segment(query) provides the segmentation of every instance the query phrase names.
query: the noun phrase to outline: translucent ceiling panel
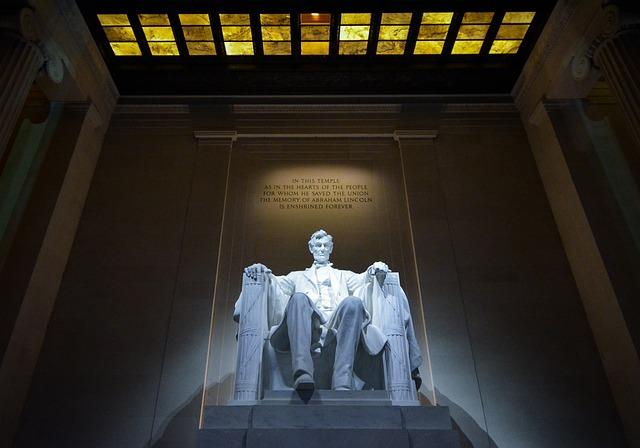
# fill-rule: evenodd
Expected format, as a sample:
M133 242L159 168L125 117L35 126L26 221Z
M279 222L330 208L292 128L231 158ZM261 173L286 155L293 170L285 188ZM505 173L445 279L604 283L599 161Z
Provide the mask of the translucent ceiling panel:
M331 15L326 13L307 13L305 14L300 14L301 51L301 55L329 55L330 29Z
M344 55L366 55L371 21L371 13L342 13L341 17L339 37L339 54Z
M414 54L419 55L438 55L442 53L444 45L450 26L453 16L453 12L424 12L422 18L416 45L414 50Z
M452 54L479 54L493 17L494 12L465 12L452 50Z
M291 55L291 37L290 14L260 14L260 18L263 47L263 51L264 55Z
M149 47L150 51L153 56L175 56L179 55L179 51L175 41L175 37L167 14L139 14L138 16Z
M524 38L535 15L535 12L506 12L498 32L489 52L491 54L515 54L517 53Z
M103 28L112 50L116 56L141 56L141 51L130 23L127 14L97 14L98 18Z
M410 25L412 13L401 12L403 13L383 13L381 19L381 23L378 36L378 40L376 52L377 55L400 55L404 54L405 47Z
M252 37L249 14L219 14L220 19L226 54L231 56L242 55L253 55L254 51Z
M192 56L203 56L216 55L216 51L211 27L209 15L205 13L200 14L179 14L179 18L189 54Z

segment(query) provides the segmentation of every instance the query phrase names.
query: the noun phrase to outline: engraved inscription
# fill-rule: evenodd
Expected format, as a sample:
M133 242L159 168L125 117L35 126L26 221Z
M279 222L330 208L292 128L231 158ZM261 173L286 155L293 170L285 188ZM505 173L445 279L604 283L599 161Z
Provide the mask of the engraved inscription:
M350 183L339 177L296 177L290 179L290 182L264 185L258 202L265 206L272 206L284 210L314 209L319 210L347 210L373 203L374 198L367 184L359 183Z

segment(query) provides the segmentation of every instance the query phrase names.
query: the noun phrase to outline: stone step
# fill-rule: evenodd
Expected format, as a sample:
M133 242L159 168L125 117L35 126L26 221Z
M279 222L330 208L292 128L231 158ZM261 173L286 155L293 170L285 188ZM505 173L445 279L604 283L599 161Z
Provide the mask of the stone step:
M205 408L203 429L236 429L265 428L312 429L335 428L386 429L451 430L451 423L448 408L443 406L429 407L370 406L360 405L289 406L277 405L259 405L255 406L210 406Z
M246 448L294 448L354 448L358 447L377 448L410 448L408 432L404 430L374 429L365 430L361 429L289 429L285 430L277 429L254 429L247 432Z
M412 430L390 429L275 429L262 428L245 430L229 430L217 429L201 430L198 435L198 448L216 448L220 447L231 448L328 448L441 448L460 448L459 437L456 432L449 430Z
M259 404L264 405L325 405L329 404L336 405L357 405L380 406L390 406L392 403L388 392L384 390L361 391L361 390L351 391L316 390L308 394L302 392L283 390L267 390Z
M458 434L452 430L448 407L418 407L347 405L304 406L296 405L261 405L252 406L211 406L205 408L204 425L198 435L198 448L224 447L229 448L303 447L308 448L366 448L388 447L407 448L459 448Z
M370 429L402 429L402 417L400 408L376 406L328 406L311 406L307 407L295 406L256 406L253 411L253 428L277 428L300 429L333 429L347 428Z

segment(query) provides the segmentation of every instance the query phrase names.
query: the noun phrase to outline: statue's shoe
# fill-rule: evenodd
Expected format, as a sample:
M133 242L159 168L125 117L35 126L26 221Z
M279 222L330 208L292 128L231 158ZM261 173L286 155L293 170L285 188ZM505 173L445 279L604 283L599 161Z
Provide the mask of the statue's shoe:
M298 391L305 390L314 390L315 384L313 378L310 374L304 373L296 378L294 382L294 389Z

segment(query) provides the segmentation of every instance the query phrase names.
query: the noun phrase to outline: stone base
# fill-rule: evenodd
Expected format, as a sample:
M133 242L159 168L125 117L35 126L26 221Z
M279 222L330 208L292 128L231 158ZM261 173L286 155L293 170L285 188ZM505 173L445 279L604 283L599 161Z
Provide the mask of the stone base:
M353 404L327 405L273 404L262 403L255 406L213 406L205 408L204 425L198 435L198 448L226 447L235 448L285 448L289 447L322 448L329 446L333 448L385 447L410 448L459 448L458 435L452 430L448 407L408 407Z

